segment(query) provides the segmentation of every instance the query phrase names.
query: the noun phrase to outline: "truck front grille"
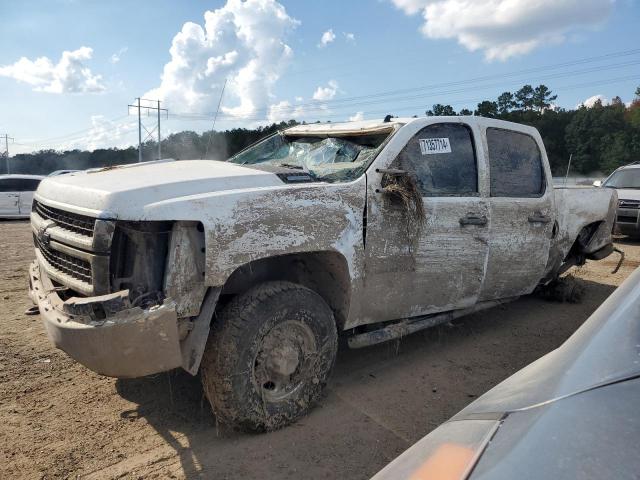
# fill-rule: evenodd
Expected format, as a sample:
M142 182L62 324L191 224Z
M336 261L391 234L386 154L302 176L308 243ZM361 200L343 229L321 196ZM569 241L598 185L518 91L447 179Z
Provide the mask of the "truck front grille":
M48 264L63 274L70 276L87 284L92 285L92 279L91 264L85 260L71 256L67 254L54 249L42 241L34 234L34 243Z
M618 215L617 218L617 222L620 223L637 223L637 217L632 216Z
M96 219L87 216L65 211L45 205L34 199L33 206L33 210L43 219L48 220L52 220L60 227L73 232L89 237L93 237Z
M88 296L104 295L110 292L110 257L115 221L90 217L50 206L36 198L31 214L31 224L36 254L42 270L53 280L79 295Z
M618 206L619 208L632 209L640 209L640 200L636 200L620 199L618 202Z

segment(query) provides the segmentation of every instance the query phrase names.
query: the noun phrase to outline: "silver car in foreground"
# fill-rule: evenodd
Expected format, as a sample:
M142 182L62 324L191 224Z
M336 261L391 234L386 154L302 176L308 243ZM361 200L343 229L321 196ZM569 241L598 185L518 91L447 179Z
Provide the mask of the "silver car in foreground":
M637 269L592 315L562 346L521 370L479 398L448 421L415 444L377 474L373 480L472 479L635 479L640 478L640 340L640 269Z

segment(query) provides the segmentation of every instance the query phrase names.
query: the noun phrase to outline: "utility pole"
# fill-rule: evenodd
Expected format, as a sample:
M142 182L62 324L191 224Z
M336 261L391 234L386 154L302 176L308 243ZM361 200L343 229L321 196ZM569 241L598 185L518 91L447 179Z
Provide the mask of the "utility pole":
M158 160L161 160L161 134L160 130L161 112L164 111L168 117L168 109L160 108L161 100L153 100L136 97L136 104L128 104L128 109L133 108L137 108L138 118L139 145L138 150L138 163L142 162L142 145L153 133L157 128L158 136ZM147 112L153 110L157 110L157 126L150 131L143 125L141 118L141 110L146 108ZM140 101L151 102L157 102L157 106L150 106L142 105ZM148 133L144 140L142 138L142 128Z
M6 168L7 174L10 174L10 164L9 155L8 140L14 141L14 137L9 137L8 134L4 133L6 134L0 136L0 138L4 136L5 144L5 151L4 155L6 160Z
M158 160L162 160L161 151L161 133L160 124L161 120L160 111L161 113L160 104L160 100L158 100L157 103L157 118L158 140Z
M571 152L567 168L566 175L564 180L564 184L566 187L566 185L570 171L572 158L572 154Z
M140 97L137 97L137 101L138 121L139 141L138 158L138 162L141 163L142 161L142 139L141 130L142 126L141 119L141 112Z

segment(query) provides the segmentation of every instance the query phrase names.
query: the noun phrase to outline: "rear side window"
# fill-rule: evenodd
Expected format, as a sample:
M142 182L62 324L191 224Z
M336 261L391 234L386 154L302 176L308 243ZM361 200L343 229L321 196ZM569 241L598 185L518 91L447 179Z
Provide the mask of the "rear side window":
M24 182L24 191L36 191L40 182L40 180L34 179L25 179Z
M536 141L529 135L513 131L494 128L488 128L486 132L488 146L490 170L490 196L495 197L537 197L543 195L545 188L545 181L541 153Z
M4 179L0 180L0 192L15 192L19 191L18 188L19 186L16 178L8 178L8 179Z
M477 195L477 172L476 159L472 131L465 125L454 123L442 123L428 126L420 130L407 144L399 154L399 168L407 171L414 176L421 193L425 196L454 196Z
M30 191L36 191L40 180L33 179L9 178L7 179L0 179L0 192L13 192Z

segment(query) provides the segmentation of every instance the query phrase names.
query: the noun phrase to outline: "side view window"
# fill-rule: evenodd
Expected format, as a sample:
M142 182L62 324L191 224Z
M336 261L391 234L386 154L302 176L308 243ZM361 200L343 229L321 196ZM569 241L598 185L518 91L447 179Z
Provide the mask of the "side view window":
M15 192L19 191L18 188L19 186L15 178L8 178L0 180L0 192Z
M0 192L10 192L31 191L35 191L37 188L40 180L34 179L8 178L0 180Z
M36 191L40 182L40 180L34 179L22 179L21 182L21 190L19 191Z
M474 195L478 193L477 180L477 168L473 137L470 128L464 125L456 123L442 123L428 126L419 131L407 144L400 153L398 157L400 168L414 175L418 186L424 196L455 196Z
M541 153L536 141L531 136L519 132L495 128L488 128L486 134L488 145L490 172L490 196L495 197L534 197L541 196L545 190L545 181Z

